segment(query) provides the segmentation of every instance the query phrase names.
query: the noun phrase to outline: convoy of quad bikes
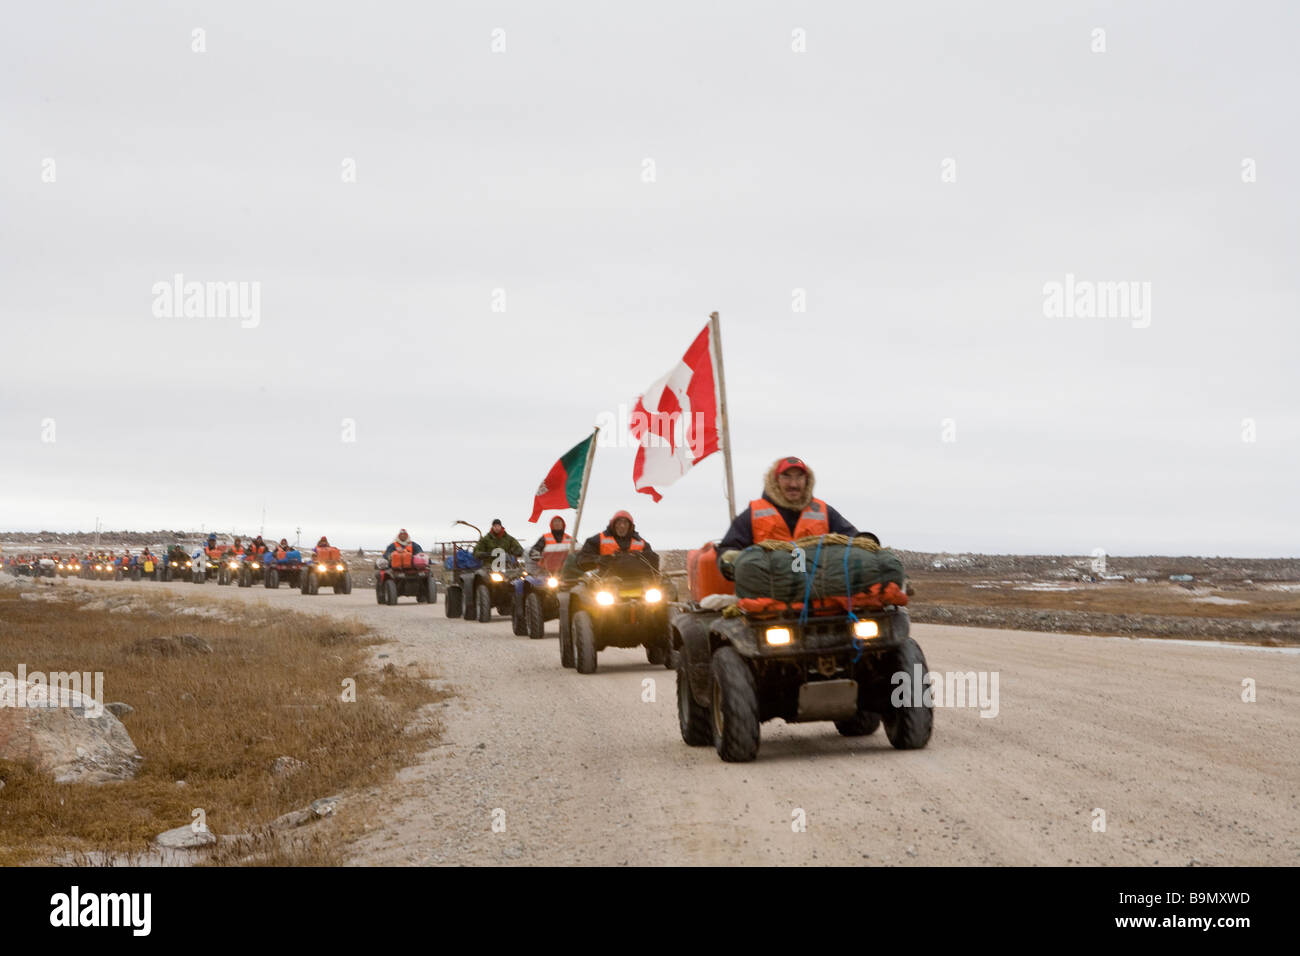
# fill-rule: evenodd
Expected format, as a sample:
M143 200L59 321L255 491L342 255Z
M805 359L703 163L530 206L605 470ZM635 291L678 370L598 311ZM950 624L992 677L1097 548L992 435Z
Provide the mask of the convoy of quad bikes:
M868 736L882 727L892 747L912 750L927 745L933 725L925 656L911 636L902 566L892 553L861 540L822 539L750 547L720 564L712 543L688 553L686 596L654 562L634 550L600 557L598 567L581 569L573 552L557 567L529 569L521 559L500 555L480 562L467 542L452 542L440 558L445 616L483 623L509 616L515 634L541 640L550 621L557 621L560 664L584 675L596 673L599 653L610 648L643 648L648 664L674 670L680 734L688 746L713 745L724 762L751 761L758 755L761 724L776 717L788 722L831 721L842 736ZM353 578L338 548L319 548L313 556L294 549L237 554L210 548L191 556L178 545L164 554L35 563L13 572L120 580L181 580L273 589L285 584L311 595L323 588L350 594ZM398 552L375 562L376 603L394 605L405 596L419 603L436 604L440 585L431 554Z

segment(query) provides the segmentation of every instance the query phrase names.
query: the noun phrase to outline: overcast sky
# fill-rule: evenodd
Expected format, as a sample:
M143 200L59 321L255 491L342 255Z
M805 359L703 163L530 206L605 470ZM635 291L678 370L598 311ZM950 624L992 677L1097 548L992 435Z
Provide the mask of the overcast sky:
M0 56L0 529L218 528L283 534L378 546L401 525L423 543L450 537L457 517L483 525L495 516L529 542L532 495L555 459L674 365L713 309L721 312L738 496L744 507L773 458L797 453L818 471L818 495L892 546L930 550L1297 555L1300 339L1296 7L1286 3L659 3L650 6L601 3L26 3L9 10ZM632 490L633 448L599 449L582 530L592 534L623 506L656 548L688 546L722 535L727 523L721 455L705 461L654 502ZM259 283L258 320L157 315L154 285L184 281ZM1120 316L1050 316L1044 287L1130 281L1150 296Z

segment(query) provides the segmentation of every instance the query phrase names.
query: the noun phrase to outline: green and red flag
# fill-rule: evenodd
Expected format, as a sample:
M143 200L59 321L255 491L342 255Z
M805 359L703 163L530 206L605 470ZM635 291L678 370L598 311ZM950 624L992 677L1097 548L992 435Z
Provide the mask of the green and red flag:
M543 511L578 507L591 445L595 437L593 433L562 456L551 468L537 490L529 523L535 523Z

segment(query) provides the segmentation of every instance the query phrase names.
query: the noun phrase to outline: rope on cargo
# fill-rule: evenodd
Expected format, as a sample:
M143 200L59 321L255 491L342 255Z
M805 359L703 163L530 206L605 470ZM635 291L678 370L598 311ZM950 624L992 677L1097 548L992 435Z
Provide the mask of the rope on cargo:
M806 624L811 604L811 593L824 538L830 535L824 535L817 538L817 548L813 558L812 567L806 572L807 576L803 603L798 620L801 628Z
M777 550L792 551L797 547L806 550L816 543L820 546L823 541L828 544L845 545L862 549L873 552L877 552L885 549L867 537L857 537L851 538L847 535L836 533L830 533L820 536L808 536L791 541L771 539L760 542L756 545L764 550L773 551Z

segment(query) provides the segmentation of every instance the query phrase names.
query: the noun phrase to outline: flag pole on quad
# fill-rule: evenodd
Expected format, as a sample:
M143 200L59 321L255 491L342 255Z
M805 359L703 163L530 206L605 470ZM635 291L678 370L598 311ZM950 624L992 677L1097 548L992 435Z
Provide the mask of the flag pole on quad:
M716 361L716 376L719 392L719 413L726 478L726 486L730 520L734 522L736 515L734 484L727 408L724 367L721 342L719 313L715 311L710 314L710 323Z

